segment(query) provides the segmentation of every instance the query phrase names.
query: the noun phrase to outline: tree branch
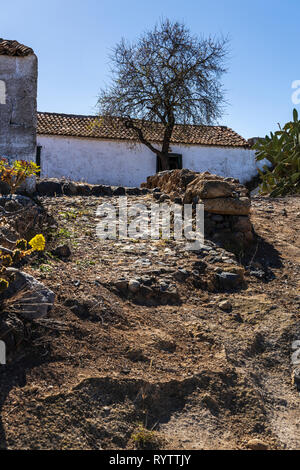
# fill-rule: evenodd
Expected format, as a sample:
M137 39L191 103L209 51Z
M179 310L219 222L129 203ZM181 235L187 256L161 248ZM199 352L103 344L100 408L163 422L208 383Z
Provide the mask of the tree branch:
M131 119L127 119L124 124L127 129L132 129L137 135L141 143L142 143L146 146L154 153L159 156L161 153L159 150L152 146L152 145L149 141L148 142L144 136L143 132L141 129L134 125L133 121Z

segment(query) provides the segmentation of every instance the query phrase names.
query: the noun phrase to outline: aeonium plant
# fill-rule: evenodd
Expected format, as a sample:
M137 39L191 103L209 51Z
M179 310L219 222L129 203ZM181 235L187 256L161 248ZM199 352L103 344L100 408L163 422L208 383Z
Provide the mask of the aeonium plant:
M0 179L9 185L11 194L14 194L19 186L26 181L27 178L35 176L40 172L40 168L35 162L22 160L16 160L10 164L7 158L2 157L0 160Z
M4 278L0 277L0 293L6 290L9 286L9 281L5 278L10 276L12 270L10 268L27 256L35 252L41 252L45 250L45 239L42 234L38 234L28 242L24 239L18 240L15 244L15 248L11 250L1 247L0 248L0 276L4 276Z

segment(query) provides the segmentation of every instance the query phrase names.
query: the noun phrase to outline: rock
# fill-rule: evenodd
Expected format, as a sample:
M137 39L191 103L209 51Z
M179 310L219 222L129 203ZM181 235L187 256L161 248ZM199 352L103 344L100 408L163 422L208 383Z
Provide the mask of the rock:
M146 188L141 188L140 192L141 190L141 195L146 195L150 194L150 190Z
M218 284L221 290L228 291L230 291L236 288L241 284L241 280L239 275L238 274L226 272L223 272L219 274L217 272L216 276Z
M66 182L62 182L62 193L67 196L76 196L77 194L77 186L74 182L68 181Z
M223 272L228 273L233 273L238 275L241 282L245 281L244 280L245 269L241 266L236 265L236 266L225 267L223 268Z
M154 192L153 195L154 199L159 200L160 200L160 199L162 195L162 193L158 192Z
M204 204L204 211L211 213L223 215L249 215L251 206L251 202L249 198L244 197L240 198L235 198L230 197L226 198L220 198L199 200L199 204Z
M180 170L173 170L161 172L147 178L147 183L143 183L141 187L146 187L150 189L166 193L170 195L173 201L175 196L180 196L189 189L198 187L198 191L194 191L194 195L191 195L190 200L192 200L194 196L199 196L199 190L203 195L203 199L210 197L229 197L234 193L239 196L248 196L248 190L236 180L232 178L224 178L220 176L212 174L208 172L202 173L195 172L187 169Z
M121 280L116 281L115 286L118 290L122 292L122 291L126 291L128 288L128 281L124 279L119 279Z
M0 181L0 194L2 195L6 195L10 194L10 187L6 182L2 181Z
M293 342L291 347L292 351L296 351L296 350L300 349L300 340L297 340Z
M206 271L207 267L207 263L204 261L198 260L200 261L196 261L193 265L193 268L197 270L200 273L204 273Z
M199 251L201 252L208 253L213 250L212 249L211 247L206 245L202 245Z
M292 365L297 366L295 365L300 365L300 349L298 349L292 354L291 363L292 361Z
M214 215L211 217L211 221L212 220L216 222L222 222L224 221L224 217L221 215Z
M126 188L126 195L133 196L140 196L141 194L141 192L140 188Z
M111 187L106 185L96 185L92 187L91 192L92 195L97 197L102 196L112 196L113 193Z
M63 193L62 188L62 183L58 181L52 180L47 180L43 181L44 180L40 181L36 184L36 191L39 195L44 196L53 196L60 195Z
M135 294L136 293L138 292L141 286L139 281L135 280L135 279L131 280L130 280L128 284L128 288L130 292Z
M300 385L300 367L296 367L298 368L295 368L293 372L293 377L294 383L299 389Z
M259 279L264 279L265 275L265 272L262 270L250 270L250 275L255 277Z
M169 283L165 282L166 281L161 281L160 284L160 291L162 292L166 292L164 291L168 290L169 286Z
M142 299L146 300L152 298L155 294L153 290L150 286L144 285L140 288L139 292L139 296L142 301Z
M90 185L86 184L77 184L77 195L80 196L89 196L91 193L92 187Z
M233 225L234 230L235 230L238 232L242 232L246 233L248 232L252 232L252 225L250 220L249 217L245 216L238 216L236 220Z
M232 305L230 301L229 300L225 300L221 302L220 302L218 306L219 306L220 309L224 311L229 312L232 310Z
M175 197L174 199L174 203L180 205L184 204L183 203L183 201L181 197Z
M159 190L169 194L173 191L185 191L187 186L198 174L188 169L183 169L181 170L176 170L164 171L156 174L147 178L146 188L150 189Z
M177 279L179 281L185 281L190 275L190 274L187 270L180 268L179 268L175 274L175 279Z
M125 188L123 187L118 187L114 189L113 190L113 196L125 196L126 194Z
M10 284L7 290L2 294L0 294L0 301L6 299L11 298L17 294L18 294L17 307L16 305L17 311L19 317L29 320L46 317L52 308L55 298L55 294L49 289L33 277L26 273L15 270L8 270L14 273L14 279Z
M252 439L248 441L247 446L249 449L258 451L259 450L263 451L264 450L268 450L269 446L266 443L259 439Z
M143 276L141 279L142 283L146 286L150 286L153 282L153 278L152 278L149 276Z
M58 257L61 258L68 258L70 257L72 253L70 248L69 245L65 244L63 245L61 245L56 248L52 252L53 255Z
M159 199L159 200L160 203L164 203L165 201L170 200L170 196L166 194L162 194Z
M199 175L187 186L183 202L190 205L195 197L202 199L227 198L232 196L232 185L224 181L214 180L203 180L202 175Z

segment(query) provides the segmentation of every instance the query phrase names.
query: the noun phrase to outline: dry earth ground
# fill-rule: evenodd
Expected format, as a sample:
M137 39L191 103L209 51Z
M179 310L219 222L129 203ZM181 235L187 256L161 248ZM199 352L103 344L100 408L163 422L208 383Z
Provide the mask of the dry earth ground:
M299 395L291 380L290 349L292 340L300 338L300 235L300 197L278 199L254 198L251 218L259 238L245 264L250 263L266 274L262 279L246 273L247 286L234 293L214 293L202 288L191 278L177 280L176 273L180 267L191 272L200 258L195 253L186 252L183 245L162 240L150 242L101 242L95 235L95 212L101 198L61 198L43 198L43 203L60 223L53 244L68 242L72 249L72 257L66 261L47 255L42 260L34 261L24 269L55 291L57 298L51 317L28 332L28 346L18 351L6 368L0 370L0 448L17 449L133 449L135 444L131 437L139 423L157 432L162 449L246 449L250 438L259 438L271 449L300 449L300 422ZM153 282L170 284L178 290L180 301L152 305L121 295L112 284L122 277L132 279L147 275ZM221 300L230 299L233 308L229 314L218 307ZM150 196L130 199L134 202L147 201ZM215 267L224 265L223 259L214 263Z

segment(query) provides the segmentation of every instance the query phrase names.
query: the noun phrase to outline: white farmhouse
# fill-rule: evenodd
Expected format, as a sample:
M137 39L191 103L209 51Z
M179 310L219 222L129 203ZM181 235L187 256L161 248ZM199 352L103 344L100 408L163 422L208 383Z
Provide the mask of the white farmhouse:
M38 151L37 160L41 167L41 177L56 178L69 178L75 181L82 181L92 184L102 184L133 187L138 186L159 169L156 155L143 145L136 142L136 138L132 130L126 129L123 120L116 118L108 122L99 120L93 116L85 116L48 113L38 113L37 138ZM180 126L176 126L173 133L170 158L171 168L186 168L196 171L208 171L226 177L234 177L245 183L257 175L257 166L254 153L246 140L229 128L222 126L189 126L187 130ZM146 136L154 145L160 143L162 139L162 127L158 124L152 124L146 132Z

